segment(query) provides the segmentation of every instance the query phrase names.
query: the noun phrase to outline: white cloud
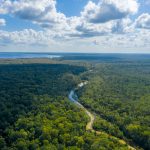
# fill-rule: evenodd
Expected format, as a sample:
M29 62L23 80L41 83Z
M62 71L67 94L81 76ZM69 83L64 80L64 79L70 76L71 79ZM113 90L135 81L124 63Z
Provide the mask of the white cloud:
M64 14L62 13L57 12L56 7L56 1L54 0L17 0L13 1L9 0L0 0L0 14L11 14L22 19L28 20L33 22L34 23L38 24L43 27L49 27L60 28L60 26L64 26L66 23L66 18Z
M129 15L136 13L138 9L138 2L137 4L136 0L123 0L125 1L119 0L103 0L97 4L91 1L90 0L86 6L85 6L83 11L81 12L81 16L77 18L76 17L76 22L75 31L77 32L71 33L72 36L81 37L87 37L102 36L107 35L112 33L119 34L130 32L133 32L134 29L133 28L131 18L130 20Z
M84 38L86 37L90 38L88 37L101 36L108 35L113 33L114 34L124 34L129 32L133 32L134 30L133 26L132 25L132 21L128 18L123 18L125 19L118 20L114 20L101 24L99 24L89 23L85 21L81 21L80 23L76 25L76 29L75 31L77 32L72 33L72 36L80 37Z
M145 13L141 15L136 19L135 24L135 25L137 28L141 28L150 29L150 14L146 13Z
M22 19L27 20L44 28L42 31L36 31L32 29L25 29L21 31L15 31L11 32L5 31L0 31L0 46L5 45L6 47L9 45L15 47L19 49L21 44L25 50L25 46L45 46L44 49L51 50L58 50L62 51L66 49L71 50L79 50L79 51L84 49L90 51L90 49L94 49L98 51L101 49L126 49L133 49L136 47L144 47L150 48L150 39L149 41L150 32L149 30L145 31L145 29L150 29L149 18L149 14L143 14L137 18L136 23L135 23L130 19L130 15L135 14L138 10L138 4L136 0L100 0L97 4L91 1L89 1L82 11L80 16L78 18L77 16L67 17L62 13L57 11L56 6L56 1L54 0L0 0L0 14L5 14ZM139 31L135 31L135 25L139 28L144 28ZM2 21L4 19L0 19L0 25Z
M10 0L0 0L0 14L7 14L9 11L10 7L12 3Z
M6 23L5 19L1 19L0 17L0 26L5 26L6 24Z
M129 15L132 14L136 13L138 10L138 4L136 0L102 0L96 5L94 2L90 1L88 3L84 8L84 9L81 13L82 18L85 18L88 22L95 23L102 23L107 22L111 20L121 19L124 18Z
M112 34L114 33L105 34L102 36L91 36L88 38L79 38L81 39L76 38L73 40L65 40L64 42L64 35L59 35L47 30L43 31L37 31L30 29L24 29L26 30L10 32L6 31L0 31L0 46L1 50L9 50L11 51L12 49L18 51L22 50L27 51L27 50L34 51L64 51L69 52L73 51L80 52L113 52L115 49L115 52L133 52L137 51L137 50L142 53L141 48L145 47L143 52L149 52L150 46L150 30L142 29L140 31L136 32L129 33L123 34ZM92 41L94 41L94 45L93 43ZM57 40L54 39L57 38Z
M138 4L137 4L136 0L103 0L97 4L96 4L91 1L89 1L82 12L80 17L75 16L67 18L64 14L57 11L56 8L56 0L17 0L13 1L9 0L0 0L1 5L0 6L0 13L5 14L3 13L11 14L22 19L28 20L41 26L52 30L56 32L65 32L68 36L69 34L71 35L75 34L81 36L79 35L84 35L80 32L86 32L87 30L87 35L91 36L105 34L103 33L112 32L110 31L117 23L119 26L122 24L122 20L120 24L117 19L121 20L122 19L123 19L130 14L132 14L136 12L138 8ZM109 21L113 21L109 23L107 23ZM105 23L107 24L101 24L99 23ZM100 24L101 25L96 25L96 24ZM117 20L116 22L113 20ZM83 30L85 31L80 31Z
M26 45L34 44L43 45L41 44L46 45L50 45L48 44L55 42L51 39L55 36L52 33L43 31L36 31L32 29L25 29L21 31L15 31L11 32L0 30L0 42L2 45L9 44L28 44Z

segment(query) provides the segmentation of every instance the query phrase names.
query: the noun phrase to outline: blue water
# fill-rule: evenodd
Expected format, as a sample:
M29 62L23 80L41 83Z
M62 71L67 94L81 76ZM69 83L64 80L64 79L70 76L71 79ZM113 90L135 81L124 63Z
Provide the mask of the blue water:
M59 55L45 53L9 53L7 52L3 53L5 52L0 52L0 58L14 59L19 58L52 58L50 59L54 58L58 58L62 56Z
M91 61L106 62L127 61L146 61L150 62L150 54L102 54L104 53L98 54L78 53L23 53L11 52L13 53L5 52L0 52L0 59L9 59L26 58L49 58L51 59L56 58L60 58L60 57L64 60L80 60Z

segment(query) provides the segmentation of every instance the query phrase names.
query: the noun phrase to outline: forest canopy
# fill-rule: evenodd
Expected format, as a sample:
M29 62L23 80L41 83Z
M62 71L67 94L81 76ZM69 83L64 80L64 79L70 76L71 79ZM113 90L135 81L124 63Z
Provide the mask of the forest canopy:
M122 139L137 149L150 149L150 130L149 125L150 115L150 92L150 62L108 62L76 61L70 61L70 66L64 60L51 62L48 64L44 63L32 64L34 63L23 64L13 63L0 65L0 149L5 150L37 150L35 149L44 150L88 150L113 150L128 150L129 148L127 144L121 143L119 139ZM86 131L86 125L89 119L84 110L76 106L68 99L68 95L71 90L77 87L78 84L88 79L88 84L76 91L80 102L90 111L95 115L95 119L93 127L96 131L100 131L106 134L97 135L93 132Z

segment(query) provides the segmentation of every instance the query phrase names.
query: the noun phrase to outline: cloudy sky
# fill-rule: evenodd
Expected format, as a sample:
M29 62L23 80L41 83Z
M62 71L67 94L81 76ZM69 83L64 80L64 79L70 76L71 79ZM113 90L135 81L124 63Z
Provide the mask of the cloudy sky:
M15 52L82 52L87 52L108 53L112 52L119 53L150 53L150 0L78 0L0 0L0 52L8 52L6 51Z

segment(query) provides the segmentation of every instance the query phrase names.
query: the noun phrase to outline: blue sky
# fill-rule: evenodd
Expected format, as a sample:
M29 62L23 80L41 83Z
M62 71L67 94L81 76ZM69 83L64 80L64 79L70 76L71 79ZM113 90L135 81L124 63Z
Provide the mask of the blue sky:
M85 52L108 53L112 52L121 53L150 53L150 6L150 0L90 0L92 1L84 0L37 0L0 0L0 51L3 52L9 51L26 52Z

